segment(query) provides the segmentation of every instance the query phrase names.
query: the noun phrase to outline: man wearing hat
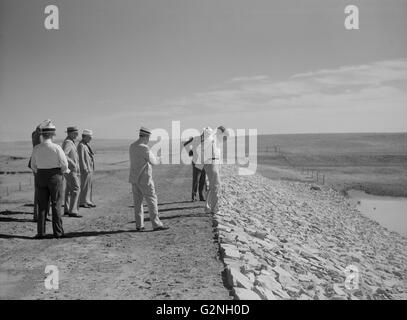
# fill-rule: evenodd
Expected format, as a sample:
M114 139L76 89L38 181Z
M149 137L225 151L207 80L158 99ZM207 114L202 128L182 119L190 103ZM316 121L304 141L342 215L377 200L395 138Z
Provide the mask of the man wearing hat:
M81 217L78 213L78 203L80 190L79 169L79 158L77 148L75 142L78 136L78 130L76 126L72 126L67 128L67 136L62 145L62 148L64 151L68 161L68 165L70 172L67 174L65 174L65 189L64 214L73 217Z
M203 146L204 136L204 131L200 136L194 137L190 137L190 139L183 144L185 148L187 145L190 149L189 152L189 156L192 157L192 201L197 201L197 193L199 193L199 201L205 201L204 197L203 192L208 190L208 187L206 179L206 173L203 167L205 165L201 161L201 156L202 150L197 150L197 148L201 148Z
M53 233L55 238L60 238L64 236L61 214L62 205L63 173L69 173L68 162L64 152L60 146L51 141L55 135L55 127L50 120L46 120L40 125L41 135L44 141L34 147L31 158L31 167L36 175L36 184L38 195L38 201L39 207L38 211L37 232L35 238L42 239L46 233L46 213L49 200L51 200Z
M86 208L92 208L97 206L93 203L92 196L92 189L93 183L92 181L94 169L94 154L89 144L92 139L93 134L92 130L84 129L82 135L82 139L78 145L79 160L79 164L81 177L81 188L79 200L79 206Z
M219 167L221 162L221 152L220 148L223 142L223 137L228 136L229 133L224 126L219 126L214 130L209 127L205 127L199 139L195 138L191 139L184 144L184 146L191 145L195 156L195 163L203 163L203 169L208 177L209 183L209 190L205 206L205 213L217 213L219 209L218 200L218 195L220 187L220 182Z
M34 207L33 218L34 222L37 222L38 212L38 194L36 186L35 188L36 182L35 184L36 179L36 175L34 172ZM41 143L41 132L40 125L38 125L31 135L32 143L33 148L37 145ZM49 206L48 204L46 218L47 221L51 221L49 218ZM28 166L31 170L31 158L30 158Z
M224 126L220 126L213 130L209 127L204 130L204 138L203 145L204 151L202 156L203 158L204 168L209 180L209 191L206 202L205 208L205 212L214 214L218 212L218 195L220 187L220 179L219 168L222 161L221 156L221 152L220 148L223 142L223 137L227 137L229 133Z
M159 218L158 207L158 202L152 175L152 165L156 165L160 164L160 159L155 157L148 146L151 133L151 130L144 127L141 127L138 140L130 145L129 151L130 163L130 170L129 181L132 185L136 226L137 231L144 231L144 215L142 203L145 198L148 207L150 219L154 231L165 230L169 227L164 227Z

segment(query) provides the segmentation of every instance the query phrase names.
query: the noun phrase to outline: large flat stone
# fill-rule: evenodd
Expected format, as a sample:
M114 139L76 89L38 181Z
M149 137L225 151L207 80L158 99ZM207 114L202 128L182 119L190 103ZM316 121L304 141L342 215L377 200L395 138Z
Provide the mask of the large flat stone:
M239 287L251 290L253 286L253 284L248 277L247 277L243 274L237 269L229 266L226 271L227 271L227 280L229 285L233 287Z
M223 251L223 256L224 258L239 259L240 257L240 253L237 247L227 244L221 244L221 247Z
M263 300L279 300L279 298L278 297L274 295L272 291L262 287L258 286L254 286L253 291L258 294L261 298Z

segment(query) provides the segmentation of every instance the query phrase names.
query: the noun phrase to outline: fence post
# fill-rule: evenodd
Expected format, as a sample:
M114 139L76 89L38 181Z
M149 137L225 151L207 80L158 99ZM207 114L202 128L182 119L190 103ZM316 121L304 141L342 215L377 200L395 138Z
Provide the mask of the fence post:
M322 183L324 186L325 178L325 174L323 174L322 179L323 179Z

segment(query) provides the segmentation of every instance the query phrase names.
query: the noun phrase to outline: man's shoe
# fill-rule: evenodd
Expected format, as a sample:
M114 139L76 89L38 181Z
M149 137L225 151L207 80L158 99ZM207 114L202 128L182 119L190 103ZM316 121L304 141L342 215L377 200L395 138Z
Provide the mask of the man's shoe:
M145 231L145 227L139 227L141 228L136 227L136 231L138 232L142 232Z
M86 208L90 208L92 207L88 204L82 204L80 205L79 206L79 207Z
M97 206L93 203L88 205L92 208L95 208Z
M33 239L37 239L38 240L46 238L45 237L45 236L37 234L37 235L34 236Z
M64 216L69 216L69 212L64 212Z
M203 196L198 199L201 201L206 201L204 197Z
M84 216L77 214L69 214L69 217L77 218L81 218Z
M153 228L153 231L167 230L170 228L168 227L160 226L162 227Z

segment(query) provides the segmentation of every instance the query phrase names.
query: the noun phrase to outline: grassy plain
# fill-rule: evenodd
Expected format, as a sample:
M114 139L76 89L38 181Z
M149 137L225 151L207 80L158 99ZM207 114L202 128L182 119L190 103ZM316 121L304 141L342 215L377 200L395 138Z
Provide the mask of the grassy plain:
M407 133L348 133L344 134L306 134L272 135L258 136L258 171L265 176L277 179L306 180L308 175L301 172L303 168L319 171L320 174L325 174L325 183L341 191L352 189L364 190L368 193L378 195L407 196ZM280 152L275 152L274 146L279 146Z

